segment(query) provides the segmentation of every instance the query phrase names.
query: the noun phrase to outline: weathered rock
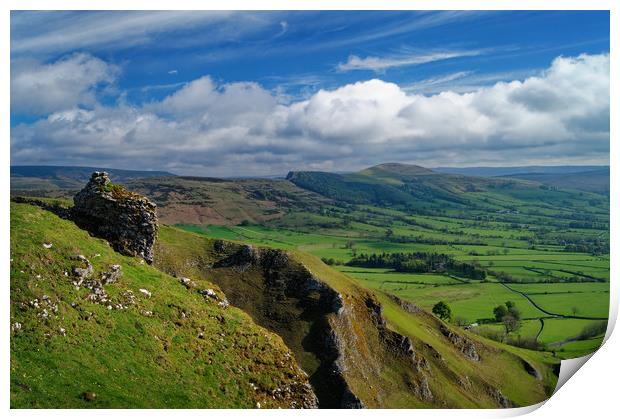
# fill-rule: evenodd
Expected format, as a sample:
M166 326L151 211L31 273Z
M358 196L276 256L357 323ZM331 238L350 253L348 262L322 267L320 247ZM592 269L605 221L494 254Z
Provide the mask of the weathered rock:
M392 294L388 294L389 297L398 304L403 309L409 313L413 314L417 314L422 310L418 306L408 301L402 299Z
M219 253L221 253L226 252L226 251L229 247L227 242L223 240L215 240L214 245L214 250Z
M259 253L251 245L242 245L236 252L214 264L214 267L218 268L223 267L232 267L238 272L244 272L257 263L260 257ZM216 246L218 244L214 242L214 246L223 249L228 249L220 245Z
M472 340L466 337L453 332L449 328L442 324L440 327L440 330L445 337L449 339L452 344L457 347L466 358L475 361L480 361L480 357Z
M187 289L195 288L197 286L196 283L189 278L185 277L180 277L179 280Z
M94 392L90 392L88 391L81 394L82 398L87 401L94 401L97 397L97 396Z
M101 277L101 281L103 285L108 284L116 282L122 275L121 266L117 264L110 266L110 271L102 273Z
M516 406L513 402L503 395L503 393L498 389L492 387L488 387L487 390L489 394L500 407L505 408L509 408L516 407Z
M76 259L80 262L81 266L76 266L72 268L72 273L79 279L73 285L80 286L82 281L88 278L92 275L93 271L93 267L87 258L82 255L76 255Z
M106 239L119 252L131 256L139 256L149 263L153 261L153 246L158 229L157 224L156 205L145 197L128 191L119 185L113 185L105 172L94 172L89 182L74 198L74 206L72 210L72 217L78 225L95 235Z

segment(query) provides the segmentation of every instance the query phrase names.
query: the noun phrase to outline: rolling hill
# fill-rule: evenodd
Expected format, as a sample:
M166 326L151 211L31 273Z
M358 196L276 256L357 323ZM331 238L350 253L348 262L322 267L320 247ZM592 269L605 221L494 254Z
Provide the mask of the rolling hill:
M483 177L440 173L416 166L400 164L387 164L372 167L355 173L345 174L338 174L323 172L290 172L287 177L289 181L300 187L310 190L337 201L342 201L354 204L395 205L405 208L429 211L450 208L482 209L489 206L479 198L485 194L503 195L505 202L524 199L529 200L535 196L545 202L558 202L568 195L577 197L578 193L553 190L540 182L500 177Z
M434 169L438 172L452 174L460 174L472 176L502 177L520 179L533 181L560 188L573 189L604 194L609 195L610 185L610 170L609 166L524 166L522 167L474 167L458 168L442 167Z

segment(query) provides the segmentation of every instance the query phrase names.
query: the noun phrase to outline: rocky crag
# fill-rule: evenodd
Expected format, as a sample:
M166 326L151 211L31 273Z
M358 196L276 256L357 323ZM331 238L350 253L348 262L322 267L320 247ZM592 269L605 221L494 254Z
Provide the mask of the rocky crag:
M261 248L217 240L212 242L213 250L211 262L182 260L178 255L173 257L160 246L158 250L157 265L165 271L178 276L186 274L210 279L219 285L231 303L249 313L257 323L279 334L295 354L300 365L310 376L310 380L321 408L349 408L384 407L383 375L387 373L383 366L387 360L400 366L398 374L404 378L410 391L421 403L432 404L434 397L428 383L430 367L425 356L408 337L389 329L380 304L371 294L357 288L341 293L327 284L291 255L283 250Z
M120 185L112 184L106 172L94 172L86 186L75 196L71 217L80 227L87 230L94 235L108 240L115 250L125 255L142 257L147 263L153 263L153 252L152 248L158 231L156 209L156 205L145 197L128 191Z

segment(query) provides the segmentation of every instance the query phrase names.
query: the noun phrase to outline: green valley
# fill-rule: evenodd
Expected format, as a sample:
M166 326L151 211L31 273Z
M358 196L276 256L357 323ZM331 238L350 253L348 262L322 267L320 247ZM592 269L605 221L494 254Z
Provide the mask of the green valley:
M160 386L162 406L310 406L313 402L289 378L299 373L296 383L308 382L321 407L461 407L522 406L546 399L555 386L558 361L591 353L602 343L609 306L609 202L606 196L581 191L561 190L534 182L439 174L419 167L389 164L346 175L309 172L289 174L289 180L232 180L174 177L127 178L126 187L155 201L162 216L154 248L153 267L115 253L104 241L90 236L62 217L73 210L68 200L15 197L12 206L12 318L16 326L12 340L12 402L17 406L42 406L62 399L62 406L124 406L136 404L131 398L115 399L110 392L118 386L143 386L145 381L174 370L182 380L211 398L176 398L173 388ZM105 287L107 294L120 300L132 294L131 305L120 311L78 301L85 296L66 279L77 254L86 254L100 276L113 264L122 265L123 279ZM78 364L66 361L60 347L70 341L74 359L79 360L88 346L104 347L110 339L109 354L120 351L135 360L121 369L105 350L96 362L97 370L74 383L69 396L57 393ZM36 385L46 376L43 370L50 363L64 367L67 375L57 375L48 391ZM42 322L39 311L30 309L30 302L56 301L59 312ZM508 305L518 318L510 323L494 314L498 306ZM266 349L276 364L258 362L250 347ZM448 306L451 314L442 321L430 313L440 301ZM254 393L240 390L230 397L226 374L236 377L231 386L254 389ZM202 307L200 301L211 298L236 307L228 310L217 305ZM95 194L113 193L117 187L93 188ZM104 371L115 373L107 382L97 377ZM71 196L71 192L54 189L53 196ZM222 338L210 341L203 336L215 332ZM229 363L214 356L224 349ZM39 356L43 345L52 350L46 357ZM149 347L149 355L132 352ZM261 397L275 393L273 403ZM86 396L97 391L95 403ZM155 366L142 356L155 357ZM47 398L31 399L43 391ZM203 366L205 360L220 369ZM174 380L170 386L187 386Z

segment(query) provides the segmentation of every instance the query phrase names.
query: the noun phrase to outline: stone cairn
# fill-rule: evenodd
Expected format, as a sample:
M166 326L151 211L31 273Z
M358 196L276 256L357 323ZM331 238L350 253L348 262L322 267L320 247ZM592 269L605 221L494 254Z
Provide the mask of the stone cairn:
M106 172L94 172L89 182L74 198L74 206L72 210L72 217L77 224L94 235L108 240L115 250L125 255L142 257L149 264L153 262L153 246L158 228L157 224L156 205L145 197L128 191L123 186L112 184Z

